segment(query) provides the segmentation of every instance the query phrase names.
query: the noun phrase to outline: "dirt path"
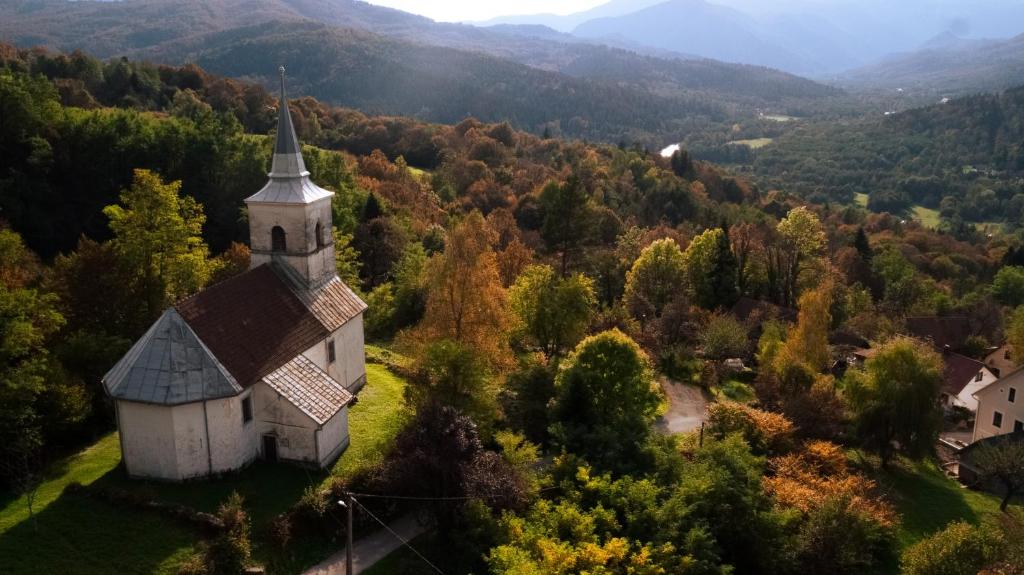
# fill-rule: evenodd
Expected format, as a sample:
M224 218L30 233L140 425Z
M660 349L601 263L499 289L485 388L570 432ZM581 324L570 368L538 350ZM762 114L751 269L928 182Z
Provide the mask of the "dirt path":
M657 422L657 428L666 433L679 433L691 431L699 428L706 416L706 410L710 400L705 391L697 386L677 382L667 379L662 379L661 384L667 396L669 403L669 409Z
M384 529L382 529L366 537L354 541L353 566L355 574L361 573L400 547L402 543L395 535ZM344 548L319 564L306 571L303 575L345 575L346 565L346 554ZM419 523L413 515L407 515L391 523L389 527L407 541L412 539L425 531L425 527Z

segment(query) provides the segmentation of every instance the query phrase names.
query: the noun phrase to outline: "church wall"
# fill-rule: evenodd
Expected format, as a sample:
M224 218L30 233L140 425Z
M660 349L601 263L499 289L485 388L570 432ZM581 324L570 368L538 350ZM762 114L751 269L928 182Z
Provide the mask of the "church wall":
M243 467L257 457L259 449L255 415L248 423L243 422L242 413L242 400L250 395L250 391L235 397L216 400L207 402L207 414L209 429L212 465L214 473L229 471Z
M262 450L262 436L268 434L277 437L278 455L279 459L317 463L316 431L317 427L315 422L265 383L261 382L253 387L258 449Z
M343 384L349 390L355 392L365 381L365 354L363 324L363 315L359 314L332 333L328 339L319 343L302 354L309 359L328 374L331 378ZM328 363L327 344L332 339L335 343L336 362Z
M322 277L326 271L333 274L335 267L333 241L331 230L331 205L329 197L310 205L268 204L253 203L249 205L249 220L252 251L252 268L271 261L271 231L275 226L279 226L285 231L286 253L275 255L286 262L304 277L315 278ZM316 223L320 222L324 249L317 251Z
M180 479L181 475L178 470L174 428L173 408L118 400L117 409L121 443L127 471L130 476L169 479Z
M206 428L204 421L203 402L176 406L172 407L178 475L183 479L208 475L210 470L208 451Z
M350 439L348 431L348 407L345 406L327 422L323 426L318 432L318 460L322 468L330 464L348 447Z

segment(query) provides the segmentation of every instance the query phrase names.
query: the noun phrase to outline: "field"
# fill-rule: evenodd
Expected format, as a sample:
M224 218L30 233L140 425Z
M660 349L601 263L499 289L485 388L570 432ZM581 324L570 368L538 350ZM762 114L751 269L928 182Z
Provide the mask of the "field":
M932 229L938 229L940 222L940 213L936 210L927 208L920 206L914 206L912 210L912 215L914 219L920 221L923 226Z
M34 520L29 519L24 498L0 497L0 563L3 574L34 573L174 573L178 564L194 552L199 536L190 527L153 514L117 507L62 490L73 481L87 485L120 487L164 501L181 503L211 513L234 490L243 495L252 521L255 559L266 564L270 573L293 573L316 562L338 546L336 542L325 540L304 540L293 544L286 555L264 543L267 522L291 506L309 486L323 483L330 475L287 465L270 465L259 462L238 473L208 481L177 484L131 480L122 474L118 436L113 432L81 452L56 463L38 492ZM351 444L335 465L331 473L345 475L378 462L405 419L403 396L405 382L380 365L367 364L367 384L350 413Z
M737 140L728 143L731 145L742 145L747 146L752 149L758 149L773 143L773 138L757 138L755 139Z

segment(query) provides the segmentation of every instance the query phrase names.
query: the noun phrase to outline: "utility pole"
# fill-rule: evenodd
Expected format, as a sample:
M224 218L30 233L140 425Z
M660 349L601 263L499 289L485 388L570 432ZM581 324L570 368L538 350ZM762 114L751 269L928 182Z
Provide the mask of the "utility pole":
M338 504L345 508L347 512L346 539L346 575L354 575L353 562L353 525L354 499L351 493L345 492L345 499L338 501Z

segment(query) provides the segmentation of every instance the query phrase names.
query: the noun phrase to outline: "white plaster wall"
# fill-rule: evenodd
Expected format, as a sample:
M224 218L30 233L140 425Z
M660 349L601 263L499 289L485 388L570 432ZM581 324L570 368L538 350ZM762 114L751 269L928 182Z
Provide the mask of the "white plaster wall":
M961 406L966 408L975 413L978 408L978 401L973 395L997 380L996 376L986 368L981 370L983 376L981 380L977 382L973 377L969 384L955 397L950 398L951 405Z
M363 324L363 315L359 314L347 322L330 335L328 339L320 342L305 351L303 355L324 371L333 379L344 385L347 389L351 390L356 382L365 375L365 354ZM328 363L327 343L330 339L334 341L336 361L332 363Z
M976 415L973 441L994 436L1013 432L1015 421L1024 422L1024 377L1015 374L1021 373L1016 371L1014 376L1002 379L977 393L978 407ZM993 425L993 415L997 411L1003 414L1002 425L998 428ZM1009 388L1016 388L1015 403L1008 402Z
M118 400L117 405L118 420L122 450L127 471L130 476L170 479L180 479L175 444L174 421L171 407L145 404Z
M330 198L326 198L309 205L275 204L252 203L248 205L250 234L250 242L252 249L251 268L270 262L272 257L270 253L272 246L271 231L274 226L282 226L286 235L286 254L277 256L283 259L304 277L316 279L321 277L326 273L335 274L335 261L332 231ZM319 221L321 225L324 248L317 252L316 225Z
M258 449L262 450L262 435L271 434L277 436L278 454L279 459L314 463L318 461L316 441L316 423L274 390L261 381L253 387L255 403L254 407L257 433Z
M318 459L320 467L325 467L333 462L347 447L349 442L348 423L348 409L346 405L318 431Z
M204 476L210 473L203 408L203 402L175 406L171 408L173 419L178 475L181 479Z
M251 389L235 397L209 401L206 408L209 425L210 447L214 473L218 473L238 469L247 465L258 456L257 434L254 405L254 417L247 424L242 421L242 400L251 395Z

